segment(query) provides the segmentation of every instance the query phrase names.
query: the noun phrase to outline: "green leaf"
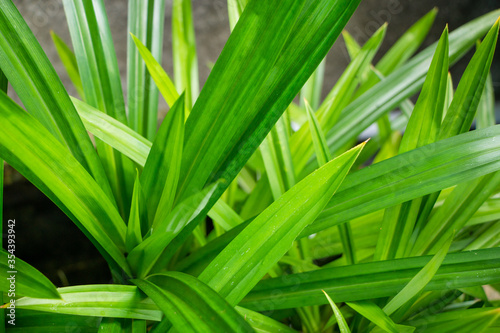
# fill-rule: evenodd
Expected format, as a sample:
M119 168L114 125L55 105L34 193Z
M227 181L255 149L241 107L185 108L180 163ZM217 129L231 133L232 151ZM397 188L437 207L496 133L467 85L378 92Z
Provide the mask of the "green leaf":
M78 161L92 176L113 202L111 189L103 168L85 129L53 67L29 28L14 5L11 0L2 1L0 8L0 29L2 33L0 37L0 66L28 112L32 114L55 138L65 146Z
M196 44L191 5L191 0L174 0L172 3L172 44L173 56L174 78L175 84L177 91L184 91L186 95L186 109L190 111L198 96L199 90L198 65L196 53Z
M73 84L78 94L83 98L84 94L83 87L80 75L78 69L76 58L74 54L62 39L53 31L51 31L51 36L59 56L67 72L69 77Z
M84 90L85 100L88 104L111 116L124 124L128 123L126 115L119 68L103 0L88 1L80 0L64 0L63 4L68 21L75 23L68 25ZM135 172L133 164L130 160L97 139L96 145L120 212L124 218L128 217L133 188L133 181Z
M498 37L500 20L497 20L486 36L474 55L461 78L453 99L443 122L442 130L439 134L439 139L443 139L469 130L475 116L479 102L480 101L484 86L492 62L496 44Z
M430 260L430 256L417 257L358 264L354 265L322 269L298 274L288 275L286 279L279 278L267 279L260 282L253 289L238 305L257 311L273 310L323 304L327 303L321 290L327 291L335 303L365 300L396 295ZM425 286L424 290L441 290L497 283L500 279L498 272L500 268L500 248L493 248L466 252L454 253L447 255L437 272L429 283Z
M325 71L326 61L326 56L308 80L301 89L300 96L301 107L305 107L303 103L304 99L310 102L313 109L319 108L321 99L321 95L323 84Z
M476 118L477 120L477 128L479 129L494 125L496 124L495 113L495 108L494 106L495 102L494 91L492 81L490 73L487 78L482 96L479 104Z
M448 31L446 27L442 34L422 89L407 126L399 148L400 154L436 141L441 127L442 115L446 96L448 72ZM415 226L422 200L416 199L410 202L388 208L385 213L374 258L378 261L402 256L400 252L404 251Z
M212 208L209 212L208 215L212 220L220 226L226 231L228 231L232 229L243 222L243 219L227 204L222 200L219 199Z
M149 72L160 92L169 106L172 106L179 97L179 95L173 83L166 72L164 70L151 53L137 37L132 34L132 38L144 61L147 67Z
M143 280L136 279L131 281L135 284L153 300L163 312L168 320L172 322L173 326L180 332L253 332L253 330L240 314L232 306L213 290L199 280L189 275L177 272L170 272L166 273L152 275Z
M132 129L152 141L157 130L158 104L159 97L157 88L141 57L133 39L129 37L127 48L127 80L128 110L129 122ZM128 32L142 40L150 53L152 58L161 63L163 52L163 41L165 16L165 0L132 0L128 2Z
M365 44L357 56L348 66L327 96L316 113L316 115L323 131L327 133L337 122L341 113L342 109L346 107L351 99L355 89L357 87L361 73L368 67L379 48L385 36L387 25L383 25ZM294 158L294 164L298 172L302 171L308 160L313 153L313 143L310 136L308 126L303 126L292 136L291 140L292 154Z
M55 333L67 333L69 328L81 333L97 333L101 319L100 317L90 317L78 315L65 315L57 313L51 313L28 310L20 309L16 309L16 317L15 326L10 325L6 326L6 332L11 333L25 332L36 333L44 333L48 332Z
M331 154L328 148L324 134L313 111L306 100L305 103L308 119L309 127L313 142L316 153L316 156L318 160L318 164L321 166L325 164L331 160Z
M425 15L409 28L391 47L378 62L375 67L377 72L384 76L387 76L402 65L414 54L424 41L430 30L434 22L438 9L434 8ZM370 72L367 79L356 93L356 97L360 96L370 88L380 81L376 73Z
M53 283L36 269L27 263L2 249L0 252L0 267L2 270L2 278L0 284L0 288L6 295L12 299L21 296L28 296L36 298L62 299ZM16 235L6 230L7 238L5 248L10 249L8 240L11 239L10 235ZM11 288L13 283L15 287ZM14 276L13 280L9 279ZM15 229L7 229L9 230L16 230Z
M499 125L466 133L412 150L348 175L338 191L315 222L304 230L300 236L305 236L363 215L419 197L495 171L500 168L497 157L499 147L497 143L500 132Z
M149 153L140 179L143 186L145 196L147 199L147 203L149 218L149 224L143 226L143 230L151 228L161 222L161 218L168 214L173 207L173 203L176 189L179 177L182 154L182 145L184 137L184 95L181 95L163 121L153 143L152 147Z
M295 184L295 175L292 158L290 150L288 133L286 132L287 121L283 115L278 121L271 131L261 144L260 149L265 168L270 186L274 199L278 198Z
M390 317L379 307L374 303L370 301L358 301L356 302L346 302L347 305L366 318L382 329L387 332L394 333L399 333L398 327Z
M135 180L133 195L132 199L130 215L127 227L126 240L125 244L126 246L126 251L129 252L139 244L142 242L142 237L143 233L141 230L142 221L146 220L147 224L147 214L146 205L144 200L144 196L138 173Z
M201 281L205 282L225 298L231 304L236 305L289 249L293 241L306 225L312 222L339 186L364 145L362 144L324 166L296 185L277 200L246 227L210 264L199 277Z
M70 155L65 147L53 137L43 125L13 102L6 94L0 91L0 120L3 129L0 133L0 156L4 159L36 186L68 215L73 221L93 242L111 265L118 265L125 273L130 274L130 270L122 252L125 248L125 242L126 226L115 207L103 191L77 160Z
M151 299L145 297L143 293L135 286L119 285L87 285L85 286L80 286L57 288L63 300L38 299L26 297L16 300L16 308L21 309L29 309L48 313L67 314L74 314L83 316L138 319L157 321L161 320L162 313Z
M323 291L333 311L341 333L349 333L351 332L342 314L338 308L332 300L324 290Z
M196 225L200 217L205 217L207 203L218 185L217 183L196 194L177 205L170 213L164 212L159 213L164 215L159 217L158 224L151 229L151 235L147 238L130 252L127 258L128 261L138 277L144 279L156 264L156 272L166 268L169 261L175 253L178 248L173 249L172 246L178 246L178 244L170 244L176 237L183 236L191 233L194 227L189 228L191 224ZM182 241L177 241L182 244Z
M384 114L392 110L415 93L422 85L437 45L436 42L421 52L388 76L385 80L379 83L346 107L342 112L337 123L326 135L331 151L336 151L357 137L360 133ZM500 14L500 9L482 16L464 25L449 35L449 44L450 50L449 57L451 65L459 59L474 45L475 41L486 33Z
M285 325L269 317L259 313L240 307L236 306L235 308L237 312L239 312L256 332L269 333L295 333L298 332Z
M243 12L244 9L248 2L248 0L228 0L227 3L230 26L231 31L233 30L240 17Z
M420 94L409 121L399 149L400 154L436 141L441 125L447 87L448 71L448 56L449 52L448 31L447 26L442 34L437 46L435 54L433 58Z
M359 2L343 0L334 2L323 0L312 2L279 0L278 2L254 1L249 2L214 67L186 123L186 132L182 168L177 196L179 200L209 183L221 177L227 183L218 190L222 193L231 182L296 95L307 79L324 57Z
M361 50L361 47L357 42L347 30L342 30L342 34L346 48L347 51L351 60L352 60L358 55Z
M144 166L151 149L152 143L124 124L100 111L94 108L86 103L75 98L71 98L74 104L80 117L81 117L87 130L104 142L111 146L140 165Z
M495 172L469 182L459 184L447 198L443 204L439 209L429 220L419 234L410 253L414 255L433 253L437 250L454 231L461 229L485 201L493 194L497 192L497 189L500 184L500 172Z
M423 268L412 279L383 309L388 315L392 314L424 289L426 285L430 282L435 275L447 254L454 237L451 235L443 246Z
M324 135L312 110L306 100L305 103L308 116L308 120L314 146L319 166L322 166L331 160L331 156ZM349 222L347 222L338 226L342 241L345 256L348 263L352 265L355 261L355 255L354 246L352 238L352 233Z

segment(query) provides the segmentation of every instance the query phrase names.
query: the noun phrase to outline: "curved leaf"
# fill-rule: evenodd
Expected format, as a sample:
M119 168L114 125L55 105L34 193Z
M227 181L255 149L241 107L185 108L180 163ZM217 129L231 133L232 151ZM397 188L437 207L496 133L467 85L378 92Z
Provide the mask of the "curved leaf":
M212 332L216 333L223 332L253 332L253 330L243 318L234 308L212 289L197 279L189 275L177 272L170 272L166 273L152 275L143 280L137 279L131 281L150 297L151 297L177 330L181 332Z
M161 320L162 314L156 305L150 298L146 298L142 292L135 286L119 285L88 285L84 286L80 286L57 288L63 300L36 299L27 297L21 298L16 301L16 307L20 309L27 309L45 312L61 314L74 314L83 316L138 319L157 321Z
M22 296L27 296L37 298L62 299L53 283L36 269L32 266L18 258L3 250L0 250L0 268L2 271L2 277L0 280L0 290L7 294L10 294L11 281L15 283L14 294L11 298ZM14 276L13 280L8 279L12 276Z
M209 265L199 276L200 280L206 283L228 300L230 304L236 305L266 273L290 248L294 240L307 224L311 223L340 185L364 145L364 143L333 160L306 178L284 194L248 225L243 230Z

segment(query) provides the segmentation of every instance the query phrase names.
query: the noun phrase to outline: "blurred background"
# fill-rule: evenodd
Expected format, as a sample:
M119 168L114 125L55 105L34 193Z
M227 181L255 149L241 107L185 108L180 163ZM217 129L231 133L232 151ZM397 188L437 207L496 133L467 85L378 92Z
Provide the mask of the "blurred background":
M64 214L35 188L14 171L7 168L4 209L4 223L9 219L16 219L17 255L43 272L58 286L88 283L107 283L111 281L105 263L93 246ZM447 23L452 31L467 22L500 6L498 0L363 0L345 29L360 43L364 43L385 21L389 23L386 37L376 60L417 20L435 7L439 9L434 25L422 48L426 47L438 39ZM216 61L230 33L227 12L227 0L192 0L196 35L200 80L202 86L208 76L211 65ZM49 30L53 30L70 45L70 37L61 0L13 0L37 38L71 94L75 92L52 43ZM126 72L127 26L127 0L104 0L106 5L125 89ZM339 37L327 57L323 97L331 89L349 62L343 39ZM170 19L172 0L167 0L163 66L173 78ZM497 51L492 66L493 82L498 101L500 99L500 52ZM473 53L471 53L454 66L451 70L455 85L458 81ZM166 104L162 101L163 112L166 112Z

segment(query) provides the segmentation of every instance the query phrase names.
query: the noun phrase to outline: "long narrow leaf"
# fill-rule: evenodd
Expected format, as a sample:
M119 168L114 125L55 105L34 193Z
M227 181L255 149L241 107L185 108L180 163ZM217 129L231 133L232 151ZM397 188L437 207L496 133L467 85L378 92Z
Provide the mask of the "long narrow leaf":
M109 259L110 265L115 261L128 275L130 271L123 255L126 227L118 212L107 196L76 159L69 155L67 149L51 135L43 125L13 102L6 94L0 91L0 120L4 129L0 133L0 156L33 183L68 215L75 223L100 249L102 254Z
M103 0L84 1L80 0L64 0L63 4L68 21L76 23L68 25L84 90L85 102L127 125L127 120L119 70L109 24L106 14ZM135 175L133 164L130 160L99 140L96 140L96 145L120 211L123 217L127 219L129 212L129 205L132 195L134 174Z
M140 179L143 186L147 202L149 218L150 222L145 229L148 229L152 226L159 223L156 217L162 214L168 214L173 207L174 198L180 171L180 166L182 154L182 144L184 136L184 95L181 95L163 121L154 141L146 162Z
M280 1L276 2L254 1L249 2L212 71L186 123L185 152L183 156L182 169L179 185L178 198L184 197L193 191L199 190L208 182L222 178L229 184L240 170L308 78L326 54L348 19L360 1L337 1L333 3L325 0L311 2L301 1ZM273 34L263 33L274 30Z
M162 314L154 302L145 296L136 286L124 285L89 285L85 286L79 286L59 288L57 289L63 300L38 299L26 297L16 300L16 307L20 309L29 309L48 313L67 314L73 314L84 316L139 319L158 321L161 319Z
M421 147L381 162L356 172L348 176L343 184L322 213L314 223L305 229L302 235L308 235L357 217L422 196L495 171L499 169L498 157L500 153L500 146L496 143L500 134L500 126L496 125L488 128L467 133Z
M157 274L150 276L143 280L136 279L132 281L156 303L177 330L183 332L253 332L253 330L240 314L217 293L199 280L189 275L177 272L168 272L170 273Z
M56 288L43 274L33 267L11 253L2 250L0 253L0 267L2 270L2 278L0 284L0 289L10 297L13 299L20 296L27 296L37 298L43 298L60 299L61 297ZM7 250L10 247L6 246ZM13 233L7 233L10 235Z
M84 94L83 87L80 75L78 69L76 58L73 52L69 48L66 44L55 32L51 31L51 36L59 56L65 68L67 73L75 88L78 94L83 98Z
M127 50L127 75L128 107L129 123L132 129L150 140L153 140L157 127L158 105L158 90L142 59L133 39L129 37L127 41L128 45ZM163 45L165 4L165 0L132 0L128 2L128 32L142 40L154 59L161 63L163 51Z
M324 304L328 303L320 289L327 291L336 303L371 299L396 295L429 261L429 256L408 258L352 265L335 268L323 269L304 273L289 275L286 279L278 278L263 280L241 301L239 305L258 311L282 309L302 306ZM453 253L448 255L432 279L423 290L434 290L451 289L500 282L500 261L499 257L500 249L494 248L467 252Z
M202 273L199 278L210 286L234 305L238 303L279 259L288 251L293 241L303 228L314 219L341 183L364 145L360 145L322 167L288 191L277 200L246 227L210 264ZM288 207L296 207L293 211Z
M11 0L0 2L0 67L7 77L26 108L56 139L62 143L94 178L108 196L113 203L113 199L110 186L98 157L81 121L76 112L59 78L44 52Z
M420 53L371 89L357 99L343 110L338 121L338 125L333 127L326 135L331 151L336 151L358 135L381 116L393 109L416 92L422 85L437 44L437 42ZM486 33L500 14L500 9L482 16L464 25L449 34L450 64L454 63L459 59L474 45L475 41Z
M174 79L177 91L184 91L186 95L186 109L190 110L198 96L199 90L198 65L196 51L196 44L192 14L191 4L191 0L174 0L172 3L172 40Z

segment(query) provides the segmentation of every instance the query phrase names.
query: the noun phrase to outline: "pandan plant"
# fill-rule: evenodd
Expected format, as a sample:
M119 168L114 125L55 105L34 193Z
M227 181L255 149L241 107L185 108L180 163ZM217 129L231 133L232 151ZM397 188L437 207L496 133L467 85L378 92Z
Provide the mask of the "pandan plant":
M500 198L500 125L495 125L493 90L489 73L499 32L498 9L449 33L446 26L439 40L416 55L435 18L435 9L416 22L376 64L374 58L385 36L385 24L362 46L344 28L361 0L228 0L231 35L200 92L191 0L172 1L173 81L161 65L166 0L129 0L126 100L103 0L62 0L71 36L72 49L54 33L54 42L79 96L70 96L33 34L11 0L1 0L0 5L0 157L48 196L82 231L105 258L113 278L113 284L57 287L33 266L15 257L15 228L8 227L0 256L3 322L8 332L156 332L496 332L500 325L499 301L490 299L483 286L498 290L500 279ZM326 98L321 99L324 57L342 32L351 61ZM473 48L475 53L455 88L448 73L449 67ZM165 119L157 123L159 94L170 107ZM369 141L360 140L360 134L373 123L379 130ZM6 95L8 81L21 101L22 107Z

